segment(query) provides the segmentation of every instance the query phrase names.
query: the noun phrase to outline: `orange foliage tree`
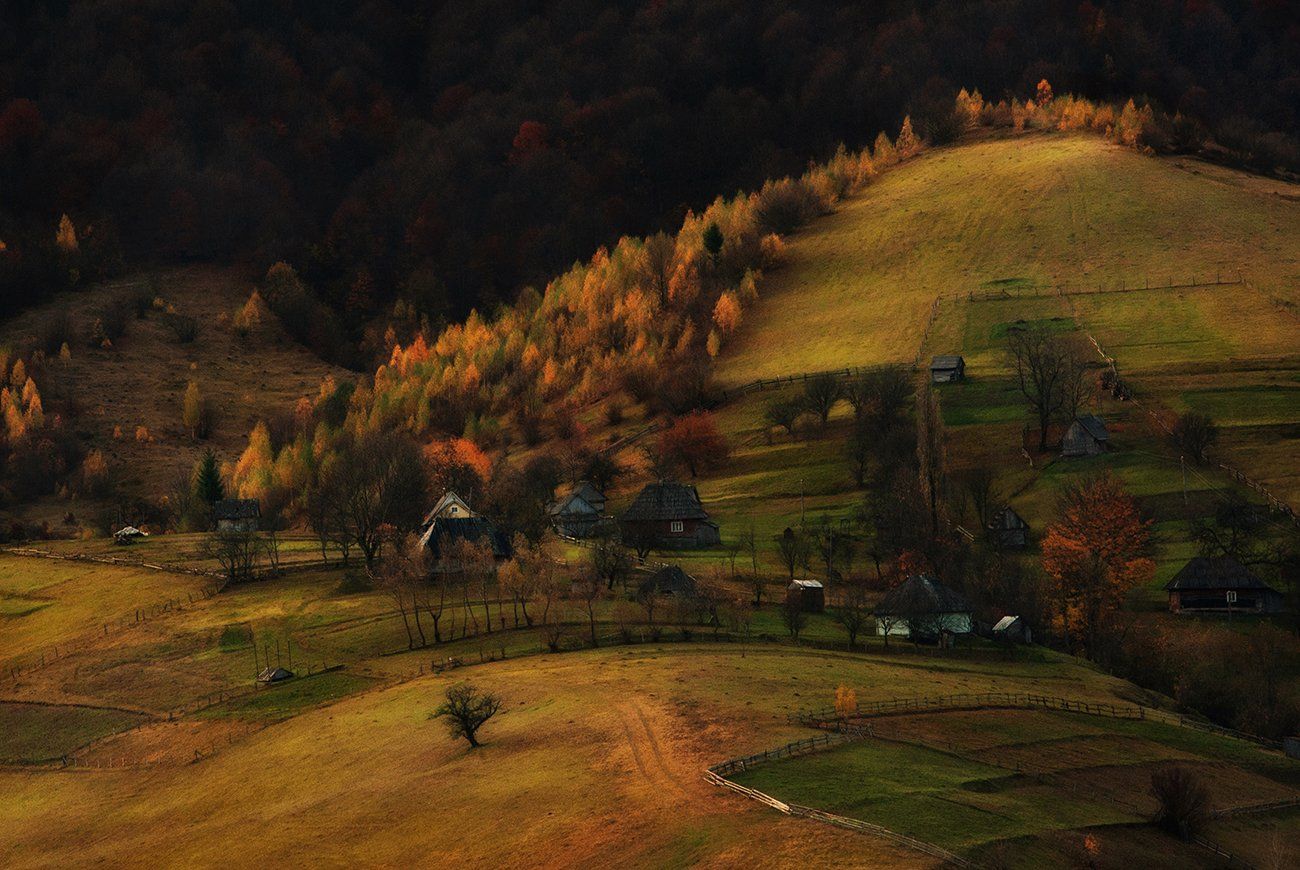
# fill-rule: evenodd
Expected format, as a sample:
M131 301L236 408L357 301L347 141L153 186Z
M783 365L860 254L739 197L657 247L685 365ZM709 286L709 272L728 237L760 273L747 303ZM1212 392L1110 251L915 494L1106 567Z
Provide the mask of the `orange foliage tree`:
M1098 640L1109 616L1120 606L1128 590L1152 577L1155 565L1148 555L1150 522L1141 517L1136 503L1117 478L1107 475L1070 486L1061 496L1059 520L1048 529L1042 545L1042 560L1059 605L1058 619L1072 646L1090 658L1097 650Z
M670 428L663 432L659 440L659 452L664 456L686 467L692 477L696 477L699 471L716 466L725 460L729 451L726 441L720 433L712 414L697 410L676 419Z

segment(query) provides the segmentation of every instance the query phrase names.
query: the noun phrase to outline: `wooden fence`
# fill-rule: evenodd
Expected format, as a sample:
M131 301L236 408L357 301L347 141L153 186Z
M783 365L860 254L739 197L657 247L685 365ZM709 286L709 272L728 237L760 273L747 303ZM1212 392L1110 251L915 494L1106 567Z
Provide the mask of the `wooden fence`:
M1150 276L1145 276L1139 281L1122 278L1110 282L1082 280L1075 284L1044 285L1027 287L1025 292L990 288L968 291L966 297L968 301L992 301L1016 299L1048 298L1055 295L1088 295L1137 292L1155 290L1173 290L1220 286L1240 285L1246 283L1239 270L1235 275L1216 272L1212 278L1208 274L1204 276L1179 276L1169 275L1156 278L1154 284Z
M992 692L896 698L873 702L859 703L852 714L846 715L832 708L790 715L789 721L806 726L839 731L846 719L935 711L992 708L1044 709L1121 719L1151 721L1246 741L1272 749L1280 749L1282 743L1178 714L1140 705L1118 705L1111 703L1084 701L1037 694Z
M975 864L941 847L891 830L878 825L813 808L784 802L765 793L733 782L725 777L769 761L800 756L851 741L851 736L840 734L826 734L821 736L792 742L779 747L739 758L730 759L711 766L704 772L705 780L719 787L726 788L788 815L812 819L835 826L871 834L931 856L955 866L973 868Z

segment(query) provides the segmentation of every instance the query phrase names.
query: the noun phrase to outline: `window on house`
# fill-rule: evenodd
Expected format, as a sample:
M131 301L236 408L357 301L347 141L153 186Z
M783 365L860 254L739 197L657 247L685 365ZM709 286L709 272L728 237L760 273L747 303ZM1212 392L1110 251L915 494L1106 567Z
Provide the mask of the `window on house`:
M684 526L682 521L671 521L670 530L674 533L679 533L684 530Z

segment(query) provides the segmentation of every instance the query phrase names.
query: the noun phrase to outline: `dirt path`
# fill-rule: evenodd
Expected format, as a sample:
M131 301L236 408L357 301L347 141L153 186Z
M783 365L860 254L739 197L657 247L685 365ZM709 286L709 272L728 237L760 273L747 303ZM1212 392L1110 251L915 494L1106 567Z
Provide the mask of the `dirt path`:
M674 792L678 795L684 796L688 794L680 776L671 769L665 758L659 739L641 703L635 700L630 700L619 705L617 710L632 758L642 777L664 795Z

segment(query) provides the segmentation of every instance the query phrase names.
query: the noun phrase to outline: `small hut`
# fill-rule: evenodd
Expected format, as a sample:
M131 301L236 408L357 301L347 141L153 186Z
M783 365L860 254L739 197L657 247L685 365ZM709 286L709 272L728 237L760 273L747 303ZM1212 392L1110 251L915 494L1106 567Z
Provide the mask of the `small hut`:
M260 502L256 499L221 499L213 506L213 517L218 531L227 532L254 532L258 530L260 518Z
M584 538L590 536L599 525L602 518L604 496L597 498L600 508L582 494L582 488L577 488L566 496L548 506L548 514L553 529L561 536L573 538Z
M1015 511L1010 506L1006 506L997 513L988 527L990 538L995 545L1004 549L1023 549L1028 545L1029 527L1026 521Z
M808 613L820 613L824 611L825 601L824 586L820 581L809 579L794 579L787 588L787 596L798 599L802 611Z
M932 383L941 383L958 382L964 380L964 358L959 355L938 355L933 358L930 367L930 374Z
M136 527L128 525L117 531L113 535L114 543L121 545L126 545L131 543L140 538L147 537L149 534Z
M1008 615L1003 617L994 625L992 632L995 639L1009 644L1027 644L1032 643L1032 632L1028 625L1020 616Z
M696 591L696 580L679 566L673 565L667 565L650 574L639 586L640 595L650 594L669 595L688 597L694 596Z
M1061 455L1065 457L1077 457L1099 455L1108 449L1108 431L1104 422L1094 415L1084 415L1074 420L1066 430L1061 443Z
M291 679L295 676L294 673L282 667L276 666L274 667L268 666L257 676L257 682L265 684L269 684L276 683Z

